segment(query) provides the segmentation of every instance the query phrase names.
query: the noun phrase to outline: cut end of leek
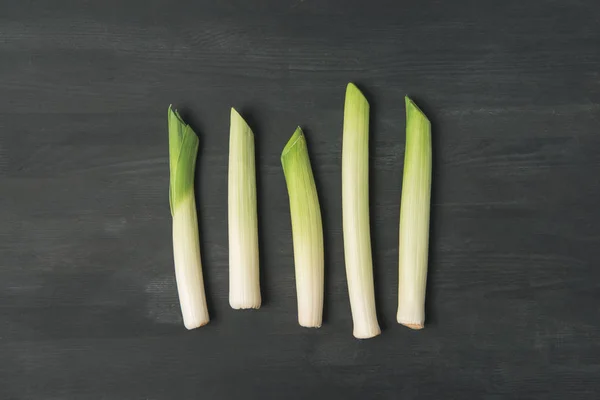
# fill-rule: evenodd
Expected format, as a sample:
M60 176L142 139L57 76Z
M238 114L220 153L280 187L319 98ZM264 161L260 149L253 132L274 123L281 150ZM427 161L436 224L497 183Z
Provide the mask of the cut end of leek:
M176 278L179 297L185 327L190 330L204 325L209 322L209 317L206 302L200 255L199 238L194 191L194 182L195 166L199 142L198 138L189 125L185 124L179 114L170 105L168 112L170 175L169 197L171 212L173 220L173 247Z
M376 314L374 290L369 217L369 161L368 157L369 135L369 105L365 97L355 85L351 83L347 86L344 111L342 161L342 194L343 228L345 259L349 295L354 328L353 333L356 338L364 339L376 336L381 333Z
M397 322L412 329L420 329L424 328L425 312L425 302L427 271L429 235L430 200L432 167L431 126L429 120L410 98L406 97L406 144L401 205L399 235L399 278Z
M233 107L231 113L230 138L228 182L228 221L229 243L229 298L230 306L234 309L258 309L261 305L260 286L256 185L254 135L247 123Z
M324 255L322 222L319 202L305 138L302 129L298 127L286 145L281 156L281 161L283 168L289 196L292 227L298 309L298 322L302 327L317 328L322 324L324 282Z

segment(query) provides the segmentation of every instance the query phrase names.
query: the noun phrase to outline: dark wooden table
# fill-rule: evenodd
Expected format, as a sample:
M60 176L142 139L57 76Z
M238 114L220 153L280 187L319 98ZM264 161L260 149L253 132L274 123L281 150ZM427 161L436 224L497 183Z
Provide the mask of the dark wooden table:
M4 0L0 8L0 399L110 399L600 399L600 2L593 0L547 1L314 1L40 1ZM368 342L353 339L344 265L341 220L341 133L344 90L350 80L361 86L371 103L371 220L378 311L384 334ZM430 272L427 329L416 333L396 324L398 222L404 151L404 94L410 94L433 120L434 160ZM174 278L168 193L167 107L171 103L180 108L202 138L196 177L202 255L212 322L206 327L189 333L182 325ZM318 331L297 326L291 231L287 194L279 158L281 150L298 124L307 134L323 210L326 248L326 305L324 326ZM233 105L248 119L256 134L263 304L258 312L235 312L228 306L227 177L229 109Z

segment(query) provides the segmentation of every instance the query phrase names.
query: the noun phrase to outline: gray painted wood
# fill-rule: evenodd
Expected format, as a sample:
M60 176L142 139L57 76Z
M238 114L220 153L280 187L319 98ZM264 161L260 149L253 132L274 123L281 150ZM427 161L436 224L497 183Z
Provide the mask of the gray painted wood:
M54 2L6 0L0 6L0 399L231 399L242 398L449 399L486 398L595 399L600 397L600 314L600 246L598 200L600 193L600 3L593 1L334 1L150 1ZM364 342L353 339L343 260L340 197L341 124L344 89L347 82L356 81L372 102L371 163L371 210L377 301L383 335ZM412 95L433 120L434 168L428 317L426 330L414 333L396 324L397 236L404 147L404 94ZM196 180L202 251L212 323L190 333L182 327L174 280L169 212L166 112L170 102L182 110L202 138ZM229 109L238 107L256 133L264 307L255 312L235 312L228 307L226 183ZM308 330L297 327L289 207L278 154L298 124L306 131L323 210L326 246L326 316L322 330Z

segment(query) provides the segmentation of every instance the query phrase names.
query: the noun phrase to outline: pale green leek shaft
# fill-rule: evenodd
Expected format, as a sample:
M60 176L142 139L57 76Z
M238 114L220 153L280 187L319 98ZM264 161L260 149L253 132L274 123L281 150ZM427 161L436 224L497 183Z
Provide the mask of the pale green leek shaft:
M228 183L228 221L229 243L229 298L230 306L234 309L255 309L261 307L261 300L259 270L259 259L255 159L254 135L247 123L236 110L232 108L231 113L229 160Z
M294 252L297 299L298 305L298 320L300 325L306 327L320 327L322 323L324 282L324 254L322 221L317 191L311 166L305 136L299 126L282 152L281 159L289 196Z
M413 329L420 329L424 327L425 313L425 301L428 255L430 204L432 164L431 133L431 125L424 113L418 108L412 100L406 97L406 142L399 233L399 277L397 322Z
M380 328L376 316L370 233L369 206L369 104L361 92L354 84L350 83L347 88L345 102L344 115L342 157L342 199L345 260L349 295L354 328L353 333L356 338L370 338L380 334Z
M184 324L187 329L193 329L209 323L209 317L206 302L200 254L198 226L194 190L194 177L196 160L199 142L198 138L189 125L185 124L178 113L169 106L168 115L169 141L170 175L169 199L173 223L173 251L177 285Z

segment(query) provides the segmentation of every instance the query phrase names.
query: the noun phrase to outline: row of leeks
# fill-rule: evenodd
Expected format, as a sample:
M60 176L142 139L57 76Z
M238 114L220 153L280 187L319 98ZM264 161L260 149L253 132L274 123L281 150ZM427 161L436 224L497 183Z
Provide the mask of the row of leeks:
M342 158L342 202L344 249L348 288L355 338L364 339L380 335L375 305L369 213L369 103L357 87L351 83L347 86L344 111ZM410 98L406 97L406 144L399 230L399 269L397 322L413 329L423 329L428 255L432 155L430 121ZM169 132L170 180L169 196L173 223L173 247L176 279L184 324L187 329L193 329L209 323L200 256L198 228L194 194L194 173L199 138L175 110L169 107L168 122ZM322 325L324 286L324 245L321 212L305 135L299 126L283 149L281 160L289 198L293 243L299 325L317 328ZM261 306L254 138L252 130L236 110L231 109L228 185L229 273L229 303L233 309L255 309Z

